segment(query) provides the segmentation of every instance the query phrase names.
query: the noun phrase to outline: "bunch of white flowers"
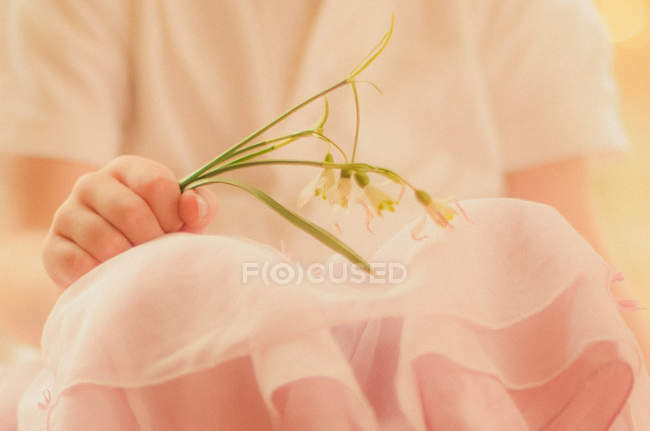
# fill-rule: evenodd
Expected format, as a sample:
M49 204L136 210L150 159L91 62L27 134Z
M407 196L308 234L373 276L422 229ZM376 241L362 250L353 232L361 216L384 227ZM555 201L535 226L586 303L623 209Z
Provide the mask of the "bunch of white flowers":
M394 25L394 15L389 30L380 41L346 78L301 102L258 130L231 147L202 167L179 182L181 191L209 184L228 184L248 192L266 204L290 222L311 235L365 270L371 272L370 265L352 249L328 231L312 223L279 203L261 190L237 180L221 177L227 171L266 165L304 165L321 168L320 173L304 187L298 198L299 208L314 198L320 198L337 208L347 208L352 204L362 205L366 212L366 225L370 231L370 221L375 214L382 216L382 211L394 211L406 189L411 189L417 201L421 203L432 220L440 227L451 227L450 221L460 213L464 215L461 207L452 199L438 200L431 198L428 193L415 187L401 176L392 170L363 163L355 162L359 130L359 102L357 88L357 83L369 83L379 90L373 83L356 79L382 52L390 40ZM343 149L325 135L324 130L329 114L327 94L347 85L351 87L354 98L356 117L355 134L352 152L350 158ZM324 98L324 113L319 123L313 128L253 143L255 139L280 122L305 106L321 98ZM322 161L261 158L262 156L306 137L314 137L328 146ZM396 199L370 180L369 174L378 175L402 186L402 191ZM341 160L337 161L332 153L333 148Z

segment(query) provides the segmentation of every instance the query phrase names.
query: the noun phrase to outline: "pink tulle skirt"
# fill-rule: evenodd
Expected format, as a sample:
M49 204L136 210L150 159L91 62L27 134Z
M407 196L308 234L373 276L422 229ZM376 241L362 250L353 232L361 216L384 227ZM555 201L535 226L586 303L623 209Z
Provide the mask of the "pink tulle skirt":
M101 265L65 291L51 314L44 330L42 364L5 384L0 414L6 414L8 428L23 431L93 430L97 431L236 430L444 430L650 430L650 386L639 348L620 317L608 290L615 277L607 265L553 208L507 198L463 201L469 220L457 220L454 229L441 230L428 223L416 241L411 234L419 219L403 229L370 259L385 273L392 263L403 270L397 281L379 277L352 282L349 278L299 276L296 263L274 249L247 240L228 237L174 234L135 248Z

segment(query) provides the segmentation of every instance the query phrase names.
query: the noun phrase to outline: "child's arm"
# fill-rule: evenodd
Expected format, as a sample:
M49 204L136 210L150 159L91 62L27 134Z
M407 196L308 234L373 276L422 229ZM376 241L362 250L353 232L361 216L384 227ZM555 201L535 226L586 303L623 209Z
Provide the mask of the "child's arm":
M8 224L0 249L0 271L5 277L0 283L0 325L11 335L24 341L38 344L41 328L60 291L100 263L138 244L148 241L166 233L180 231L201 232L216 215L216 198L209 190L199 190L180 194L175 176L166 167L147 159L131 156L120 157L99 170L89 165L28 157L12 156L6 158L3 179L9 196L6 203ZM199 195L206 203L205 212L201 218L199 212Z
M597 251L606 259L610 257L601 239L595 220L588 185L588 179L587 160L581 158L555 163L507 174L507 194L512 197L545 203L555 207L592 246ZM621 315L635 335L644 354L647 367L650 370L650 317L647 313L623 311ZM618 297L633 298L638 297L639 293L635 292L632 286L623 283L615 287L614 292Z

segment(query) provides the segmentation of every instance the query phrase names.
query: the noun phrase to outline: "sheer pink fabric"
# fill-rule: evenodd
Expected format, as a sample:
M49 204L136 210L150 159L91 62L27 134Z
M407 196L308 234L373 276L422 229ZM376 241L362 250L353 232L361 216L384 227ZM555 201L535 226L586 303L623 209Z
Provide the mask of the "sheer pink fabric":
M636 342L622 321L607 290L614 277L607 265L553 209L542 205L505 199L463 201L470 221L458 220L454 229L442 231L428 223L425 227L426 240L414 241L410 234L418 219L394 237L370 260L406 263L407 275L400 284L309 283L267 284L260 275L242 282L242 264L253 262L275 264L288 261L280 252L252 241L227 237L177 234L140 246L103 264L64 292L49 318L43 336L43 364L19 402L19 431L64 430L345 430L650 430L650 386Z

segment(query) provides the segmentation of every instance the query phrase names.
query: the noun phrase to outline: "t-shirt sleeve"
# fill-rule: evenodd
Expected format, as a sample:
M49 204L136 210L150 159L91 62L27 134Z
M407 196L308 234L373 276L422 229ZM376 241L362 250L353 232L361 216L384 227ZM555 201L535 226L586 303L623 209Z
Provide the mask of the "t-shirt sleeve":
M82 161L101 164L117 155L121 144L128 90L127 74L128 60L127 46L128 24L126 3L115 0L11 0L5 5L2 40L0 79L0 151L18 154Z
M617 88L612 71L612 52L603 23L589 0L501 0L492 2L495 6L488 16L482 32L481 54L486 72L487 88L499 140L504 172L513 171L571 158L599 156L626 150L628 143L619 118Z

